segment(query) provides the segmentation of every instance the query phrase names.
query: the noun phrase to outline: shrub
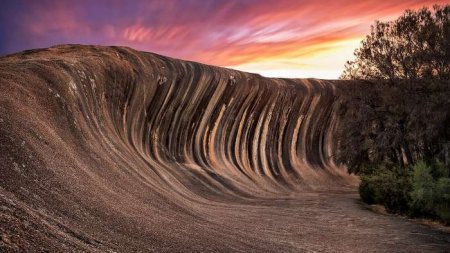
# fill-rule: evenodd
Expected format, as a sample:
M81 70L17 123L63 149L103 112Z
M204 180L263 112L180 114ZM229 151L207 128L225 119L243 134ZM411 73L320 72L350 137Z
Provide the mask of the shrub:
M377 184L373 177L369 176L363 176L360 183L359 188L359 194L363 202L367 203L368 204L375 204L379 202L379 198L378 193Z
M376 169L364 170L370 173L361 176L361 181L359 187L359 193L362 201L368 204L380 204L384 205L387 211L393 213L408 213L413 216L418 216L438 218L450 225L450 185L449 168L443 163L436 161L430 165L420 160L412 168L412 174L393 166L381 166Z
M436 160L432 165L432 174L433 178L437 179L442 178L449 178L450 176L450 172L448 167L442 162L438 160Z
M434 180L432 174L432 168L422 161L420 161L413 167L413 171L412 184L413 189L411 193L411 210L413 215L428 215L433 213L433 198L434 194L433 192L434 184Z
M437 217L446 223L450 225L450 181L448 169L442 162L436 161L432 165L428 165L424 162L420 161L413 168L413 174L412 183L413 189L411 193L411 214L415 216L422 216Z
M390 171L384 173L383 183L381 189L380 193L382 202L385 206L388 212L397 213L403 213L408 211L410 198L409 194L411 187L410 180L408 175L397 174Z
M407 211L409 206L408 205L410 199L409 194L411 187L409 177L407 174L398 173L399 170L382 168L374 172L373 174L364 176L361 179L361 183L359 188L359 192L362 200L366 203L371 204L383 204L386 208L388 212L397 213L402 213Z
M443 177L438 180L437 181L434 188L435 189L434 193L434 211L437 216L447 224L450 224L450 178L445 178Z

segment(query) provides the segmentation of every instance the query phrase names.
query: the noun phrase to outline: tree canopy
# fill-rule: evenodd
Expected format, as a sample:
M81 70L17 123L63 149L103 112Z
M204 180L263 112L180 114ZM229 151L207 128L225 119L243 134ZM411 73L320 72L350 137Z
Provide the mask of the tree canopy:
M418 11L408 10L396 20L391 22L383 22L377 21L371 28L371 32L362 42L361 47L356 50L354 54L356 58L354 61L348 61L341 76L342 79L360 79L371 80L384 79L392 81L410 79L414 80L419 79L433 79L450 80L450 5L443 6L434 6L433 10L425 8Z
M363 80L353 85L348 85L343 88L340 110L341 122L337 132L338 146L336 160L348 166L350 172L357 172L382 164L390 164L400 167L405 167L420 159L430 160L438 158L447 162L450 136L450 5L445 6L436 6L431 10L426 8L416 11L409 10L396 20L391 22L376 22L370 33L362 42L360 47L355 52L355 60L347 62L341 78Z

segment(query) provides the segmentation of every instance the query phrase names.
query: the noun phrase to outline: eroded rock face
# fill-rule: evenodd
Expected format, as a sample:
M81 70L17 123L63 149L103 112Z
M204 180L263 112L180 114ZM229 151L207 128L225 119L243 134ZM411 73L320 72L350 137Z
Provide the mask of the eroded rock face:
M337 120L335 116L338 83L311 79L298 80L265 78L258 75L178 60L126 48L82 46L72 45L24 52L0 58L0 201L2 209L0 219L1 247L6 250L95 251L289 251L331 249L346 249L346 243L336 240L330 245L303 242L290 228L301 230L308 218L314 224L314 210L302 212L302 201L319 205L324 201L318 192L354 189L356 179L334 164L331 158L334 146L333 133ZM317 230L308 231L309 236L321 232Z

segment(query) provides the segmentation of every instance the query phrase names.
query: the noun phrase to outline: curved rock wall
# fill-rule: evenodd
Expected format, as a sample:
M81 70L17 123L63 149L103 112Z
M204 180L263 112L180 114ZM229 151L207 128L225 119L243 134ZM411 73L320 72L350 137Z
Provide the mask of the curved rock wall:
M134 241L126 231L132 225L142 229L133 236L146 235L160 249L164 249L164 243L169 237L183 245L188 245L182 240L192 240L176 229L190 224L200 216L206 220L215 212L205 211L212 206L227 208L222 203L240 203L319 190L352 188L356 179L333 163L333 130L338 120L335 116L338 84L328 81L312 79L272 79L253 74L168 58L154 54L116 47L61 46L48 49L27 51L0 59L0 160L1 166L0 198L6 211L2 219L5 231L17 229L27 238L19 247L33 247L32 241L60 249L76 247L81 250L101 249L108 240ZM161 231L149 228L161 226L168 228ZM34 234L34 230L44 230L49 232ZM220 239L208 238L219 245ZM32 226L24 227L27 219ZM87 224L102 224L94 228ZM170 220L180 221L175 226ZM217 249L227 249L223 245Z

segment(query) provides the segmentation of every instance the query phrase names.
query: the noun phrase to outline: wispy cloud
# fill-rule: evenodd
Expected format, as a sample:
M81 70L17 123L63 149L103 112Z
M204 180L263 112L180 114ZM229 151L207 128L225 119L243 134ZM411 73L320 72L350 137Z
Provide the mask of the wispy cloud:
M268 0L264 1L252 0L209 0L187 1L166 0L144 1L128 1L52 0L32 1L20 0L2 3L0 14L0 53L4 54L36 47L47 47L55 44L72 43L115 45L129 46L140 50L151 51L170 56L217 65L231 67L272 76L337 78L346 60L351 58L353 50L368 31L375 19L389 20L394 18L408 8L416 9L425 6L448 3L449 1L425 1L411 0L375 1L328 1Z

